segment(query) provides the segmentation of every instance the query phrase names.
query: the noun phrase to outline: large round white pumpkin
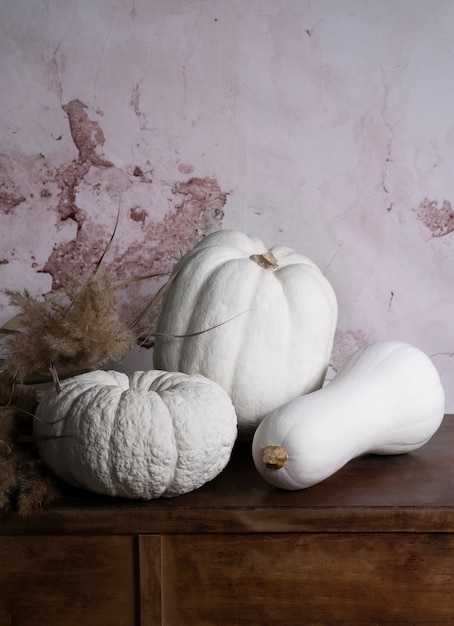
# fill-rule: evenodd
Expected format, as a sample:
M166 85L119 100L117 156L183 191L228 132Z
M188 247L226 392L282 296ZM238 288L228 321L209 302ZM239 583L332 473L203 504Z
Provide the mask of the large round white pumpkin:
M240 430L249 434L267 413L296 396L310 392L322 386L330 358L337 319L337 302L333 288L317 266L309 259L284 246L276 246L269 249L259 240L237 231L223 230L207 236L175 266L170 286L163 299L154 352L154 366L160 369L202 374L219 383L231 397L237 413Z
M73 377L62 382L60 392L54 389L47 391L38 407L34 421L34 431L43 461L65 482L97 493L130 498L152 499L161 496L171 497L194 490L212 479L223 470L229 460L237 434L237 418L230 398L218 384L202 376L156 371L136 372L130 376L114 371L99 370Z

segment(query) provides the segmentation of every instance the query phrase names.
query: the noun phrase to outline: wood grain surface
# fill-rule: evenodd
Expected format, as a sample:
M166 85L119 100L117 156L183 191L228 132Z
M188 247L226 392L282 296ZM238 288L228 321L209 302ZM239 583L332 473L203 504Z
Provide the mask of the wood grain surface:
M164 536L162 548L162 623L168 626L190 624L208 626L225 624L265 626L279 624L294 626L312 624L334 625L375 624L448 625L454 623L454 607L452 597L452 583L454 579L454 536L449 534L347 533L302 534L259 534L179 536ZM147 550L147 539L141 543L141 553Z

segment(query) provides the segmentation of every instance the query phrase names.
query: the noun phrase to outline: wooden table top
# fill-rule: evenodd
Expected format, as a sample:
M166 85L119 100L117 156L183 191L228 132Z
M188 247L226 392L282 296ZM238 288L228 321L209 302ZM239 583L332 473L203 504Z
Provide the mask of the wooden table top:
M158 499L147 502L102 497L79 490L69 489L64 498L25 517L13 512L0 517L0 534L96 534L239 533L275 532L286 533L309 532L454 532L454 415L447 415L438 431L426 445L412 453L395 456L369 455L353 460L329 479L308 489L293 492L276 489L263 480L254 467L249 444L237 444L227 468L215 479L198 490L172 499Z

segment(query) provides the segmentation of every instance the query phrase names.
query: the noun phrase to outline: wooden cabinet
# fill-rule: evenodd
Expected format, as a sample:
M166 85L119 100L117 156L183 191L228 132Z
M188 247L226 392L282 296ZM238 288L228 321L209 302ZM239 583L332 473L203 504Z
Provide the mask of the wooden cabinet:
M0 520L0 626L65 626L69 625L110 626L150 625L183 626L249 625L382 624L437 624L445 626L454 623L454 416L447 416L438 434L420 451L393 457L366 456L352 462L324 483L300 492L284 492L267 485L254 470L248 446L237 446L228 467L219 477L196 492L175 499L135 502L102 498L80 491L69 491L64 500L25 519L12 513Z

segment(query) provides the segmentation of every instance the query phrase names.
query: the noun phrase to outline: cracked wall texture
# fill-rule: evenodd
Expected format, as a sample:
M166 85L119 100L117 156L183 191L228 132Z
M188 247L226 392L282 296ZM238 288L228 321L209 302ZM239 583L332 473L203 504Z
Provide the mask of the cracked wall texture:
M285 243L313 259L325 272L338 294L340 314L330 376L354 348L381 339L400 339L418 345L433 358L448 394L447 409L454 412L454 337L452 321L454 305L454 223L452 173L454 158L453 100L454 6L451 1L371 0L230 0L100 0L92 4L74 0L17 0L0 6L0 73L2 92L0 107L0 287L27 287L33 294L45 296L60 288L69 272L86 273L99 258L120 215L116 236L104 262L115 277L167 272L179 256L205 234L219 228L236 228L260 237L270 245ZM130 286L123 297L123 313L131 319L158 288L162 278ZM6 296L0 293L0 323L12 315Z

